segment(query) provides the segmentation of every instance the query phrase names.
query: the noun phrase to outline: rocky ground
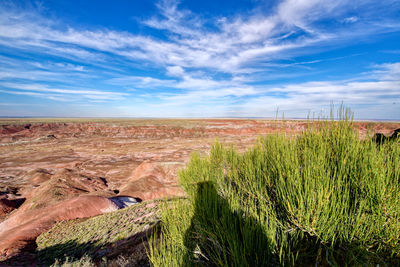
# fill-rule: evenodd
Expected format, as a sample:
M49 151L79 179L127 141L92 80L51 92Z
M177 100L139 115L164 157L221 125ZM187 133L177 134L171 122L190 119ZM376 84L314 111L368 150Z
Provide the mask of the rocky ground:
M0 120L0 261L24 258L20 255L30 255L29 261L36 263L37 237L51 229L56 223L79 218L83 219L118 210L120 208L112 198L118 196L129 196L144 201L185 195L177 181L177 171L185 166L192 152L207 153L211 145L217 140L222 143L234 145L240 150L244 150L256 142L259 136L275 132L298 133L305 129L309 123L302 121L240 120L222 119L192 120L106 120L63 119ZM383 123L359 122L354 125L363 136L377 132L390 135L393 130L400 127L400 123Z

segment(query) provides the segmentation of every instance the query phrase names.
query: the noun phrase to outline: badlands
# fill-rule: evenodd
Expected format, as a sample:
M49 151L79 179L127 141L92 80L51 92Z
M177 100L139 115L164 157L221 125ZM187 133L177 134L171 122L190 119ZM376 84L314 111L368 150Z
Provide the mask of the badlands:
M1 119L0 124L0 264L41 265L37 257L42 236L55 231L70 220L82 223L92 217L114 212L139 202L150 203L155 200L186 196L178 183L178 171L185 166L194 151L205 155L216 141L236 147L240 151L244 151L255 143L260 136L277 132L284 132L289 135L299 133L311 125L310 122L290 120L284 121L249 119L101 119ZM378 131L388 136L396 129L400 127L400 123L364 122L355 122L354 127L359 130L361 136L371 136ZM119 256L114 253L103 254L98 257ZM157 218L152 221L155 226Z

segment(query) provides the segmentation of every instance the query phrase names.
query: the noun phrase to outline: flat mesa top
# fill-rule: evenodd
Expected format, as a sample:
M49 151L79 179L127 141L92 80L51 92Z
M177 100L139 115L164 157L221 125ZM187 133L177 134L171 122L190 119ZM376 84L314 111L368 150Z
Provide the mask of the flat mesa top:
M174 126L201 126L209 123L216 122L230 122L237 121L235 122L256 121L274 121L274 119L268 118L0 118L0 125L11 125L30 124L53 123L108 123L115 124L123 126L143 126L152 125L159 126L157 125ZM295 121L301 121L300 119Z
M42 117L44 118L0 118L0 125L11 125L32 124L55 123L97 123L116 124L122 126L175 126L180 127L185 126L187 127L204 126L210 123L227 123L234 122L238 123L253 122L275 122L273 121L297 123L298 122L311 122L313 119L297 118L247 118L174 118L74 118L60 117L48 118ZM353 120L357 123L365 123L382 124L399 123L399 121L385 120Z

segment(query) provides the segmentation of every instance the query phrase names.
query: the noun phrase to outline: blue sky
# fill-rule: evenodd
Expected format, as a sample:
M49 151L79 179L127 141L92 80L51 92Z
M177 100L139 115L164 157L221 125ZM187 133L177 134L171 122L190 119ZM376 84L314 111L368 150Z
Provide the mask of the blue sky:
M178 1L169 0L153 1L142 0L90 1L53 0L43 1L4 1L0 1L0 116L120 117L274 117L277 110L286 117L306 117L310 114L328 113L330 105L343 103L354 111L356 119L400 119L400 0L339 0L335 1L317 0L294 0Z

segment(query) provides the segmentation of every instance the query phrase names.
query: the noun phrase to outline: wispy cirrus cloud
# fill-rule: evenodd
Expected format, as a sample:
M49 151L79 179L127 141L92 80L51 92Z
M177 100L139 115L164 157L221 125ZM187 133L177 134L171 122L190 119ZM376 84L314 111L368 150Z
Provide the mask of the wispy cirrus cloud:
M13 90L2 90L3 94L4 93L35 96L48 98L49 99L63 99L59 96L65 95L69 95L68 99L74 99L69 96L72 95L77 95L84 98L88 99L97 100L120 100L129 95L128 93L118 92L112 92L96 90L89 90L82 88L69 89L63 88L53 88L49 86L41 84L13 82L0 82L0 88L9 89Z
M276 58L279 53L334 40L337 35L344 36L346 32L351 33L353 37L357 35L356 28L340 27L331 33L313 23L322 19L338 19L351 6L352 1L342 1L332 2L312 0L304 1L285 0L278 5L275 12L266 16L256 15L248 17L221 18L215 23L216 30L211 31L203 25L207 22L200 18L196 18L190 11L178 9L178 1L163 1L158 4L161 18L154 18L142 22L147 26L164 31L170 34L167 39L163 40L152 37L104 29L100 30L80 30L65 26L61 27L57 22L51 21L37 14L25 13L14 10L1 10L0 29L0 42L4 45L11 45L10 39L15 47L30 49L48 49L42 53L56 52L62 55L69 55L88 60L96 57L105 52L136 60L145 60L162 65L176 65L189 68L201 67L208 68L214 68L227 72L240 70L246 63L251 63L261 58L263 60ZM374 31L394 30L381 23L381 27L375 24ZM359 34L365 34L365 28Z
M400 63L375 65L368 73L362 74L349 80L317 81L292 84L287 84L282 86L248 85L239 81L231 82L227 81L221 82L218 86L203 84L200 89L174 93L165 93L157 95L142 96L158 100L156 105L152 104L145 105L145 110L151 110L156 107L170 109L172 107L183 114L190 114L194 116L215 116L213 105L220 105L218 116L240 116L257 117L270 116L275 113L277 109L291 117L305 117L310 114L317 113L324 109L329 110L331 102L338 104L342 102L359 111L358 118L380 118L384 116L389 119L395 119L400 117L400 110L397 106L400 102L400 80L399 69ZM169 79L169 86L180 87L179 81L175 81L176 85L172 85ZM153 116L150 112L142 116ZM157 81L158 86L162 81Z

